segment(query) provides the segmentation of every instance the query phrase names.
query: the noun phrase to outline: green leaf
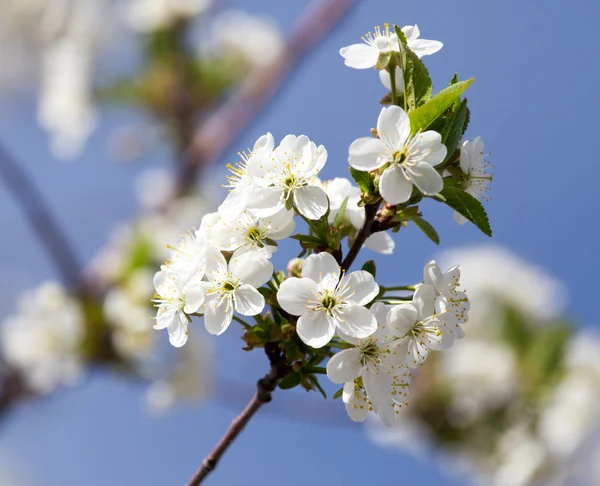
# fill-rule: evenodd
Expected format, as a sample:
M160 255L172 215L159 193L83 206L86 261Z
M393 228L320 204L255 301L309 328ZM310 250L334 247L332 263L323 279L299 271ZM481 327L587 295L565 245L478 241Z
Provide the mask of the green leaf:
M361 269L371 274L375 279L376 275L376 265L374 261L372 260L369 260L364 263Z
M466 218L478 227L482 232L488 236L492 237L492 232L487 214L481 202L461 189L452 185L446 184L440 194L445 198L445 203L450 207Z
M464 132L464 127L468 111L467 100L463 99L456 110L452 114L446 123L442 132L442 142L447 146L447 155L444 162L454 155L456 149Z
M290 238L305 243L313 244L319 246L325 244L327 243L322 239L318 237L310 235L298 234L290 236Z
M451 79L449 86L451 86L458 83L459 81L458 73L455 73Z
M333 224L335 227L339 228L342 224L348 202L350 196L347 196L343 201L340 206L337 213L336 214L334 219Z
M360 171L350 167L349 169L352 177L359 187L363 193L368 194L372 194L374 191L374 186L373 181L371 175L367 172Z
M343 394L343 387L339 389L338 389L333 396L333 399L339 399Z
M412 220L416 226L421 229L424 234L436 244L439 245L440 243L440 239L438 233L430 223L418 216L412 217Z
M412 133L425 130L439 117L459 99L473 81L474 78L457 83L444 89L438 93L432 98L424 104L409 113L411 123Z
M312 383L316 389L320 392L322 396L326 399L327 397L326 393L320 384L316 376L312 375L309 375L305 377L309 380L308 381Z
M432 89L432 82L428 70L423 62L409 47L405 36L400 27L396 25L395 30L398 37L400 52L400 66L403 71L405 104L407 105L408 111L413 110L427 101L431 97Z
M284 377L279 384L280 389L290 389L295 387L299 385L301 381L301 377L300 373L292 372Z

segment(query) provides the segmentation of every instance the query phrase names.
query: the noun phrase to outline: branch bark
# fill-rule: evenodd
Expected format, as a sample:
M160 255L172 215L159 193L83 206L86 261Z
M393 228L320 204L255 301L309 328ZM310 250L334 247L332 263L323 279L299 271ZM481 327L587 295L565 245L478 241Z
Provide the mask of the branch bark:
M348 271L366 240L372 233L372 229L373 223L377 215L377 213L380 203L376 203L374 204L367 204L365 207L365 220L362 227L356 237L348 253L342 263L341 267L343 271Z
M266 403L270 402L272 398L272 393L284 376L291 372L291 368L285 364L285 358L281 353L276 344L268 343L265 349L271 365L267 374L257 382L257 389L255 394L241 414L234 419L227 431L210 454L203 460L202 464L188 483L187 486L198 486L217 466L222 456L236 439L259 409Z

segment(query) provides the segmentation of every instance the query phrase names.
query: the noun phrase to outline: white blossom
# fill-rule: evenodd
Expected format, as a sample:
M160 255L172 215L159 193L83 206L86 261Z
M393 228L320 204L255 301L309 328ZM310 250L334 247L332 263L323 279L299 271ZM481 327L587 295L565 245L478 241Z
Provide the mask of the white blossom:
M369 303L380 291L371 274L361 270L340 277L340 268L334 257L328 253L311 254L305 261L302 270L302 278L289 278L282 283L277 294L277 299L281 307L287 312L295 316L299 316L296 329L301 340L313 348L323 347L330 341L337 330L348 336L356 338L365 338L377 330L377 321L371 312L363 306Z
M207 10L212 5L212 0L129 0L123 5L122 12L124 19L131 28L137 31L146 33L169 27L179 20L184 19L191 18Z
M370 308L378 324L377 330L371 335L362 339L352 338L339 331L342 338L355 346L336 353L327 364L327 376L332 382L345 385L342 397L351 420L360 421L366 419L367 408L375 411L388 426L394 423L396 409L408 399L411 374L403 363L403 358L394 353L391 347L394 341L403 337L394 330L387 327L386 319L389 308L384 304L377 302ZM368 407L363 407L366 400Z
M483 149L484 151L484 143L481 137L477 137L472 141L464 141L461 147L460 162L460 167L465 176L463 183L463 189L477 199L485 199L485 193L489 190L488 183L493 180L493 175L487 172L490 164L484 158ZM454 216L456 221L463 224L468 220L455 211Z
M238 153L242 160L234 165L228 164L228 168L232 175L227 177L228 183L226 186L230 191L224 202L220 205L218 211L220 216L224 218L234 218L248 206L248 198L253 189L253 184L252 179L248 173L247 168L248 163L254 159L262 160L272 157L274 146L274 140L272 134L268 133L259 138L251 151Z
M412 193L413 184L425 195L433 195L439 193L443 187L442 176L433 168L445 160L447 150L441 140L441 135L434 131L419 132L415 136L411 136L410 120L405 111L397 106L383 107L379 116L377 126L378 138L366 137L357 139L350 145L348 161L351 167L363 171L371 171L386 166L379 180L379 189L383 198L390 204L399 204L408 201Z
M57 282L47 282L34 291L27 291L20 300L18 312L6 320L2 326L2 353L7 363L16 368L23 374L28 385L39 393L48 393L58 386L74 384L82 375L83 367L80 347L85 336L85 322L83 312L76 300Z
M360 189L352 184L347 178L334 178L333 180L327 181L323 181L321 184L328 197L330 205L329 222L333 222L345 198L349 197L344 214L344 220L348 222L356 231L349 235L349 241L351 245L353 240L356 235L357 231L361 229L365 220L365 210L364 206L359 206L360 196ZM386 255L392 254L395 247L395 242L388 232L381 231L370 235L364 243L364 247Z
M256 290L271 278L273 271L273 265L262 252L251 251L238 256L234 255L228 263L220 252L215 252L209 261L209 268L206 274L208 282L203 283L206 298L206 302L203 308L205 327L210 334L221 335L229 326L232 320L234 310L244 316L253 316L259 314L264 309L265 303L264 297Z
M399 41L395 32L389 28L389 24L384 24L384 29L376 27L373 34L369 32L362 39L364 43L351 45L341 49L340 54L344 59L345 65L357 69L366 69L375 67L380 56L386 56L393 52L399 52ZM407 40L408 47L419 57L432 54L440 50L443 46L442 42L431 40L419 39L420 32L418 26L406 26L401 29Z
M396 93L401 94L404 92L403 70L397 66L395 68L395 87ZM379 70L379 77L382 84L391 92L392 88L390 73L386 70Z
M251 67L261 68L267 66L273 62L284 52L285 40L276 22L269 17L251 14L238 10L225 10L215 15L211 22L210 48L218 57L228 57L234 62L242 61Z
M324 215L327 210L328 204L327 196L316 180L317 175L324 165L327 159L327 152L323 146L318 147L304 135L299 136L287 135L269 157L264 156L254 157L248 161L247 168L248 173L252 179L253 186L248 201L248 207L257 217L268 217L286 208L290 209L293 204L300 214L314 221Z
M288 237L295 229L294 215L293 211L284 210L265 218L256 218L249 210L245 210L233 219L225 218L220 218L212 229L210 239L214 246L223 251L236 251L237 255L249 251L256 251L265 249L268 257L276 250L276 246L271 245L268 240L280 240Z
M444 350L451 342L442 332L444 321L434 313L435 291L431 285L421 284L415 291L411 304L403 304L392 307L387 316L387 328L393 330L403 337L395 343L393 352L398 354L410 368L416 368L426 360L431 350Z

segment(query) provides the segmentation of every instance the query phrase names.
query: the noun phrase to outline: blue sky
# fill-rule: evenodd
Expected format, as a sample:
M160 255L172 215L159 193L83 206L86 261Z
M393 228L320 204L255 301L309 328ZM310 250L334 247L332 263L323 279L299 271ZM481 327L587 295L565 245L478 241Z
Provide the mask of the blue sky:
M594 315L595 286L586 283L599 269L597 250L599 244L597 178L590 170L596 165L600 74L595 46L600 5L592 0L483 2L472 0L404 2L385 0L360 2L343 24L306 60L266 113L260 117L223 161L234 160L236 151L249 146L266 130L280 138L288 133L304 133L328 149L329 159L323 177L347 175L347 146L375 125L383 90L373 72L347 69L338 54L339 47L357 42L361 35L384 22L419 25L423 37L441 40L446 46L438 53L425 59L437 90L445 86L453 73L476 79L467 94L472 114L468 137L483 136L495 167L492 200L488 205L495 240L549 270L571 289L569 312L584 325L599 325ZM215 403L202 407L182 407L161 418L149 417L141 409L143 388L100 372L90 377L86 386L22 408L0 430L0 465L16 458L35 484L47 486L153 485L182 484L221 435L238 410ZM225 457L210 485L246 484L249 473L263 485L348 484L390 480L404 484L449 485L464 483L448 476L433 463L370 444L360 426L312 425L274 416L267 411L256 418ZM53 161L47 150L44 135L34 124L34 104L17 100L0 111L0 140L23 161L61 218L83 259L89 259L102 245L111 226L134 215L135 203L131 188L140 166L121 166L108 159L107 140L113 129L137 119L134 114L117 110L105 111L102 124L81 161L66 165ZM9 314L19 291L54 275L54 271L26 226L4 187L0 185L0 261L1 315ZM410 282L420 278L422 266L438 249L413 227L399 237L395 257L379 257L381 284L391 283L394 274ZM234 329L214 343L215 366L220 374L251 384L267 368L263 355L241 353L238 330ZM475 227L456 225L448 208L429 200L421 209L441 234L442 248L488 241ZM252 11L272 13L286 30L308 2L280 2L261 0L252 2ZM320 400L300 393L276 398L270 408L296 400ZM169 151L160 149L144 167L165 165ZM332 402L327 410L335 412L342 403Z

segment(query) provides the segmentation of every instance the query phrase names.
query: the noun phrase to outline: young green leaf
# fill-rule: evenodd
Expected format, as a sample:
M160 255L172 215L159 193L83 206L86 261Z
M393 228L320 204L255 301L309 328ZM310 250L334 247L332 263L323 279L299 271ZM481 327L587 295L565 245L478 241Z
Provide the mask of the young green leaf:
M430 99L432 91L432 82L428 70L423 62L409 47L405 36L400 27L396 25L395 30L398 37L400 51L399 52L400 68L402 69L404 82L404 94L408 111L413 110Z
M343 394L343 387L339 389L338 389L333 396L333 399L339 399Z
M295 387L299 385L301 381L301 375L296 372L292 372L284 377L279 384L280 389L290 389Z
M372 260L368 260L363 264L362 269L363 270L369 273L375 278L376 276L376 265L374 261Z
M301 242L315 245L319 246L327 243L326 242L326 241L318 237L310 235L298 234L290 236L290 238Z
M487 214L481 202L458 187L446 184L440 194L444 197L446 204L477 226L482 232L488 236L492 237L492 232Z
M335 227L339 228L342 224L348 202L350 196L347 196L343 201L340 206L337 213L336 214L334 219L333 224Z
M360 171L350 167L349 169L352 177L359 187L363 193L368 194L372 194L374 190L374 187L371 175L367 172Z
M418 216L414 216L412 220L418 228L422 230L422 232L436 244L439 245L440 243L440 239L438 234L434 227L430 223Z
M442 132L442 142L447 146L447 155L444 161L445 162L454 155L456 149L464 132L463 128L465 123L468 111L467 100L463 99L459 106L453 113L446 123Z
M473 81L473 78L465 81L459 82L444 89L438 93L432 98L424 104L409 113L411 124L412 133L417 133L419 130L424 131L439 117L460 98Z

